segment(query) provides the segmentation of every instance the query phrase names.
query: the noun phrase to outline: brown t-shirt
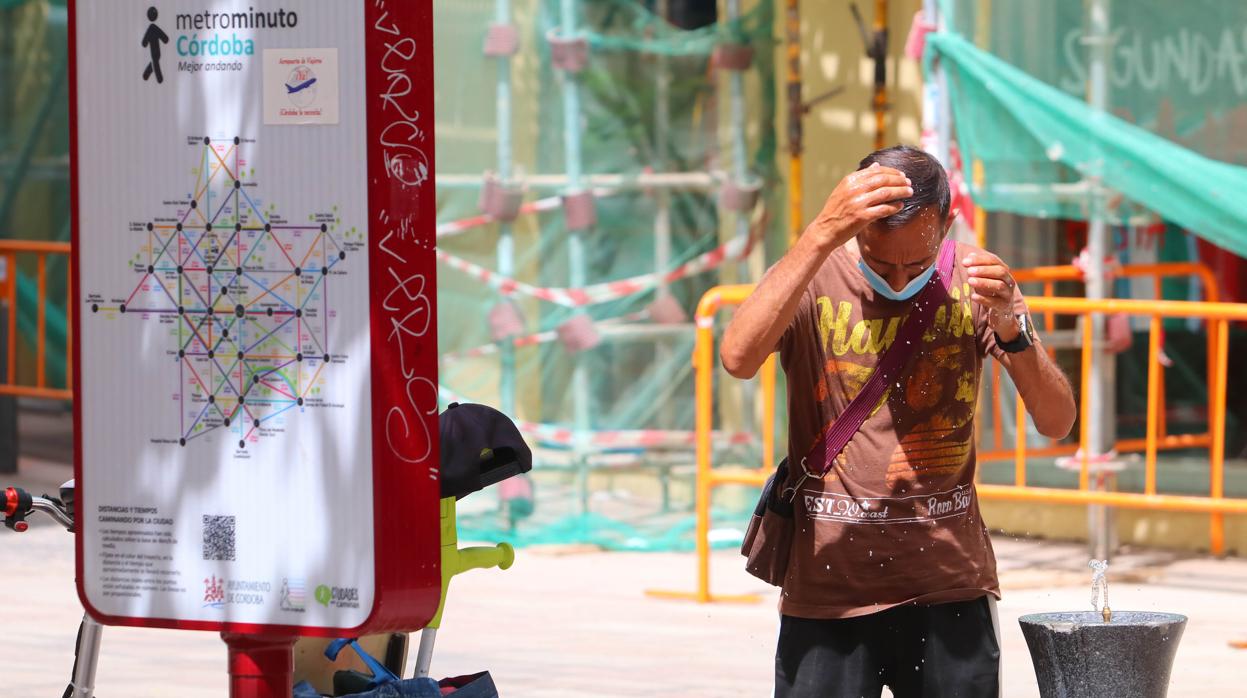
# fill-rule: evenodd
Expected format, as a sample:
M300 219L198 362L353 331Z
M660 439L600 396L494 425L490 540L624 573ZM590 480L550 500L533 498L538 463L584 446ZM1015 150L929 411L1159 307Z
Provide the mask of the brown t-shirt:
M805 479L794 499L795 535L780 605L782 614L808 618L844 618L876 612L898 604L952 602L999 593L994 553L980 513L973 482L976 467L974 417L984 356L1001 354L987 320L987 311L969 300L970 289L961 259L978 248L958 243L950 293L899 376L823 480ZM790 461L798 465L870 377L881 353L891 345L912 302L887 300L872 289L857 266L860 254L854 242L831 253L802 296L796 315L780 342L780 360L787 376ZM1026 312L1020 293L1014 299L1018 312Z

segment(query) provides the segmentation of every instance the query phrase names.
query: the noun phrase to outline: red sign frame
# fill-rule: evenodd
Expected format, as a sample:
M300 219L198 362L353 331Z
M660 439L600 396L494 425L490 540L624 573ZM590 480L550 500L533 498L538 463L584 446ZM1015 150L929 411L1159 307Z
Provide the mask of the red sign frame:
M354 629L112 616L98 612L89 603L84 588L82 535L75 538L78 597L93 617L105 624L249 634L320 636L357 636L367 633L414 630L425 626L437 610L441 586L440 553L436 297L434 145L433 124L433 13L431 0L354 0L363 4L367 102L368 242L371 352L375 587L374 605L367 619ZM71 219L72 223L72 301L81 306L79 242L79 107L77 97L77 0L68 0ZM82 469L82 401L74 401L75 478L79 490L92 486ZM73 391L81 395L81 312L73 313ZM76 521L84 521L83 497L76 497ZM327 511L322 516L350 518L350 511Z

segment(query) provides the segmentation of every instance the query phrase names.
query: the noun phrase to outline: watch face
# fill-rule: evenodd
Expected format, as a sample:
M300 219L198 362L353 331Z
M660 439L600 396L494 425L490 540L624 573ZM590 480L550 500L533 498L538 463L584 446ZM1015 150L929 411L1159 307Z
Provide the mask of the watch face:
M1025 338L1027 345L1035 345L1036 339L1032 322L1028 313L1019 316L1019 320L1021 335Z

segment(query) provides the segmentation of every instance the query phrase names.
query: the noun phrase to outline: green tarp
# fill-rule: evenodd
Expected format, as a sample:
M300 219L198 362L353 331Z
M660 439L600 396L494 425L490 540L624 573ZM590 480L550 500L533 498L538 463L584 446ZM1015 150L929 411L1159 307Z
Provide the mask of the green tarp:
M947 75L955 129L964 162L982 161L985 186L974 189L975 203L988 209L1035 216L1086 219L1090 197L1057 193L1052 184L1074 184L1086 176L1099 174L1105 186L1125 197L1110 197L1112 217L1124 217L1144 208L1228 250L1247 257L1247 206L1242 205L1247 188L1247 169L1207 158L1113 115L1094 110L1083 101L981 49L956 34L941 32L928 37L927 60L928 77L933 60L939 60Z
M1087 37L1092 7L1103 8L1108 26L1106 71L1108 111L1158 135L1217 160L1247 166L1247 48L1247 2L1224 0L987 0L939 0L945 29L1046 83L1080 99L1085 98L1094 37Z

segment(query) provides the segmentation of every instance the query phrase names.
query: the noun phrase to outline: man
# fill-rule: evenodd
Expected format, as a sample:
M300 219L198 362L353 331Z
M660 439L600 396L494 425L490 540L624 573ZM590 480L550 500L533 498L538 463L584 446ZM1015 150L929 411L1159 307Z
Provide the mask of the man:
M874 152L838 185L815 220L740 307L724 336L720 359L733 377L751 378L769 354L778 349L788 384L790 474L786 483L796 516L793 545L783 586L775 681L776 697L878 696L886 684L898 698L944 696L998 696L999 650L994 604L999 592L994 556L974 490L974 417L983 360L989 353L1008 370L1041 434L1061 439L1071 431L1076 408L1068 381L1040 347L1008 266L992 253L957 243L951 285L918 347L892 347L912 352L893 384L824 478L802 477L800 464L869 378L881 354L889 348L923 286L941 283L935 269L938 252L952 224L947 176L938 161L919 149L902 146Z

